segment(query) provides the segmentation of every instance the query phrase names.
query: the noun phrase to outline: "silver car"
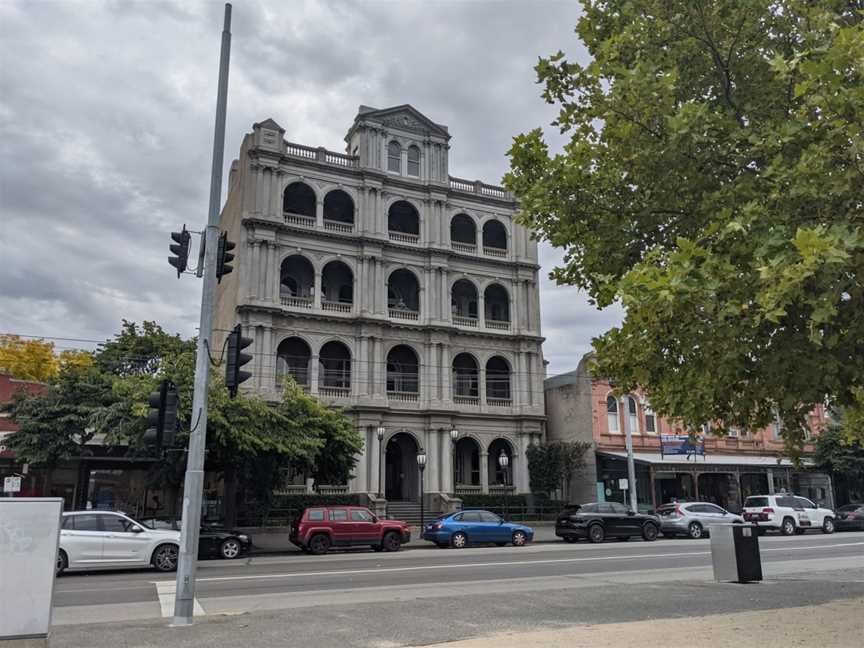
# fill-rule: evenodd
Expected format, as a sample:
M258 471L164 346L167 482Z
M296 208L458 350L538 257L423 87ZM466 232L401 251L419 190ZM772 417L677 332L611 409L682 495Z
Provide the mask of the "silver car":
M659 507L657 513L661 521L661 532L666 537L674 537L680 535L686 535L693 539L698 539L709 535L711 525L715 524L744 523L743 517L733 514L714 504L706 502L687 502L667 504Z

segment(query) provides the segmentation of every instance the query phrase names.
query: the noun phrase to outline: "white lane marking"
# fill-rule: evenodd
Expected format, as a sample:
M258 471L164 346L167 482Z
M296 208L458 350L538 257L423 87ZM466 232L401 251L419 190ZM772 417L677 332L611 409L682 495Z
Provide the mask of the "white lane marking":
M674 557L710 555L710 551L700 551L698 552L682 552L658 554L646 554L622 556L583 557L573 558L512 561L505 561L417 566L370 569L345 570L310 572L301 572L281 574L269 574L238 576L209 577L199 578L197 582L216 582L240 580L308 577L323 576L336 576L420 571L429 570L518 566L541 564L553 564L592 561L669 558ZM791 547L789 548L767 548L763 551L811 550L817 547ZM864 542L838 544L832 546L853 546L864 545Z
M176 581L153 581L152 584L156 586L157 593L161 609L162 617L172 617L174 613L174 608L176 589ZM193 616L205 616L206 614L196 597L193 601Z

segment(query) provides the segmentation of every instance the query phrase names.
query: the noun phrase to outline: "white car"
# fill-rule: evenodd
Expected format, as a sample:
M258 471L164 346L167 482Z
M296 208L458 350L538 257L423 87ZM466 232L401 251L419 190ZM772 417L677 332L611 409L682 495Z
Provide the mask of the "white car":
M66 570L83 570L114 568L151 567L161 571L174 571L177 567L180 538L180 531L151 529L120 513L94 510L64 513L61 526L57 564L57 575Z
M834 513L829 509L818 507L809 499L789 494L779 494L777 495L764 495L748 497L745 501L743 514L746 521L756 524L759 528L778 530L785 535L800 534L811 528L820 528L823 532L829 534L834 532Z

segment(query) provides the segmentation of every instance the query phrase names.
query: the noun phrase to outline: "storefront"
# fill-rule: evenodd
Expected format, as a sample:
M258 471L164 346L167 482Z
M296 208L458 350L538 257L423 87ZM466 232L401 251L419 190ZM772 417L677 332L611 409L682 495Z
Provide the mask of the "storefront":
M791 461L773 456L743 455L662 456L658 453L636 453L634 455L637 478L637 498L640 510L649 510L673 501L709 501L734 512L740 511L745 497L756 494L773 494L777 492L795 492L811 499L824 506L834 508L829 475L804 468L796 470ZM597 451L597 495L608 501L629 502L629 494L614 488L616 480L627 476L625 452L611 451Z

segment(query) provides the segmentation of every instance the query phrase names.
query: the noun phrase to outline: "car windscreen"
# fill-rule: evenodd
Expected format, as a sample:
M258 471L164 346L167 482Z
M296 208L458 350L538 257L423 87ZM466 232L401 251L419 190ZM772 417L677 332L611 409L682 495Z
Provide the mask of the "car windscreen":
M848 504L840 507L838 510L840 512L854 512L860 508L864 507L864 505L858 504Z
M748 497L745 501L744 506L745 508L766 507L769 505L769 501L767 497Z

